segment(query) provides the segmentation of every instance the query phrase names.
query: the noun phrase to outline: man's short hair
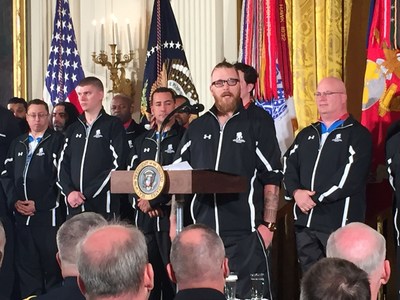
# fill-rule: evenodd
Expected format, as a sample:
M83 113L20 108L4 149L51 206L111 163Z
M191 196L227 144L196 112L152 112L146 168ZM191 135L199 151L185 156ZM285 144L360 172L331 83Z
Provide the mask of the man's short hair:
M371 300L371 295L368 274L354 264L346 260L338 258L323 258L312 266L305 274L301 283L301 291L300 300Z
M124 101L129 104L133 104L133 99L130 97L124 94L119 94L115 95L112 99L120 99Z
M176 98L176 94L175 91L170 88L166 87L159 87L155 89L151 95L150 100L150 105L154 104L153 103L153 99L155 94L160 93L170 93L173 101L175 103Z
M77 261L77 249L78 245L86 236L89 230L102 225L108 224L104 217L99 214L92 212L84 212L73 217L62 224L57 233L56 240L59 253L60 260L64 263L76 265Z
M382 234L381 234L369 226L365 224L357 222L354 222L338 229L331 234L327 242L327 257L335 257L345 259L350 261L366 272L370 275L379 268L384 261L386 256L386 241ZM354 229L354 234L361 238L359 239L352 239L347 241L343 241L341 234ZM356 256L354 252L360 247L357 243L362 243L363 252L356 251ZM365 247L364 244L366 239L368 239L370 247ZM351 249L352 243L356 249ZM342 242L346 242L342 246ZM363 234L360 233L361 230Z
M27 112L27 101L26 103L25 99L17 97L13 97L8 100L7 104L22 104L24 107Z
M110 224L110 225L99 227L89 232L84 241L82 241L79 247L78 258L78 265L79 275L84 284L86 292L90 297L99 296L115 296L127 293L131 293L135 294L139 291L144 279L143 277L148 260L147 247L144 235L140 230L130 225ZM86 243L93 235L104 229L114 227L118 229L123 229L130 237L120 241L113 241L113 245L105 245L102 251L98 249L89 249Z
M251 66L243 63L237 62L234 65L235 69L238 71L239 71L243 72L244 76L244 80L245 80L247 84L251 84L255 85L257 81L258 75L257 71Z
M194 224L184 228L182 232L173 240L170 255L170 260L175 276L177 283L189 280L194 282L205 278L212 279L217 276L225 258L225 249L221 239L214 230L203 224ZM200 244L195 242L191 243L186 240L182 241L183 234L195 230L201 230L203 240Z
M213 74L216 69L226 68L229 69L235 69L237 73L237 70L233 64L229 62L224 59L224 60L216 65L213 69L211 75Z
M49 113L49 109L48 104L44 101L40 99L34 99L30 101L29 101L27 105L27 111L31 105L43 105L45 108L47 112L48 113Z
M4 247L6 243L6 238L4 228L2 223L0 219L0 266L1 268L3 258L4 256Z
M90 76L83 79L79 82L78 86L82 87L85 86L90 85L94 86L98 89L102 91L104 91L104 87L102 81L96 77L92 76Z

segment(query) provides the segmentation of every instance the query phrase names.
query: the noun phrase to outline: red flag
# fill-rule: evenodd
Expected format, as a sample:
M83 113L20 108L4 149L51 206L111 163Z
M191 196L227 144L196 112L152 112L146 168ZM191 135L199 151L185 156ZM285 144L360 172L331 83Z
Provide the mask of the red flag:
M391 29L391 0L376 0L373 10L371 10L373 14L369 32L367 55L367 63L365 75L361 122L364 126L368 128L372 134L373 140L373 159L371 169L371 174L370 183L367 188L368 209L371 214L378 212L390 205L391 201L391 190L386 178L386 172L384 152L384 143L388 127L392 122L400 119L400 107L396 107L394 99L400 96L400 50L390 49L394 33Z

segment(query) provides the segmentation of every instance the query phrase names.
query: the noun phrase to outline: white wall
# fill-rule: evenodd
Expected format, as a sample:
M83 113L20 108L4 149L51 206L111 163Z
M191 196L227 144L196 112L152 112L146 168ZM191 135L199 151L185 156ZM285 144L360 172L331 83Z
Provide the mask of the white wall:
M175 14L191 72L201 102L208 108L214 103L209 92L210 73L214 65L225 58L229 61L236 61L238 53L238 37L237 0L170 0ZM105 17L106 24L110 24L112 13L118 19L119 29L121 35L122 53L128 53L127 28L126 19L130 19L131 32L134 46L137 50L138 56L137 60L129 64L127 73L132 75L136 83L136 89L135 102L138 107L142 84L147 45L147 41L153 5L153 0L70 0L71 14L83 67L86 76L91 75L99 76L108 91L112 85L106 68L99 65L95 65L91 56L94 49L94 34L95 28L92 23L93 19L97 21L97 40L96 47L98 52L100 41L100 20ZM55 6L56 0L29 0L28 14L30 18L27 23L28 33L31 38L28 45L28 99L42 98L44 74L46 70L52 32ZM110 28L106 27L106 36L110 37ZM104 105L108 109L108 100Z

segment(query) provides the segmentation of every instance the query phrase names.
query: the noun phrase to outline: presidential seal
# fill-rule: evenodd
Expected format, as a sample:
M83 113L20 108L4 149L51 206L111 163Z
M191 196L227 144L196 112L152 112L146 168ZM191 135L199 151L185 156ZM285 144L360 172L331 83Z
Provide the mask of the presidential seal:
M152 160L146 160L141 162L135 170L133 176L133 187L136 194L142 199L148 200L152 200L161 194L164 187L165 181L165 174L163 169L161 165L156 162Z

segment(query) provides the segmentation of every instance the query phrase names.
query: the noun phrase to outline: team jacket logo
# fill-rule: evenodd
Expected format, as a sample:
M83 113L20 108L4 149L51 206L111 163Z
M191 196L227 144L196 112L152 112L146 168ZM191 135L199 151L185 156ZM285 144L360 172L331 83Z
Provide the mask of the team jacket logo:
M242 132L237 132L236 134L236 138L232 140L234 141L232 142L239 143L237 144L245 143L245 139L244 141Z
M208 134L204 134L203 139L207 139L211 140L211 136L213 135L210 134L206 135Z
M76 138L81 138L82 136L82 134L76 134Z
M315 135L311 135L313 136L308 136L308 140L313 140L315 137Z
M97 129L95 135L92 137L96 138L100 138L103 137L101 133L100 129Z
M128 140L128 142L129 148L133 148L133 144L132 140Z
M172 144L169 144L167 149L164 151L169 154L175 153L175 152L173 148Z
M341 135L339 132L338 134L336 134L335 138L332 139L333 142L342 142Z
M18 156L23 156L23 152L18 152Z
M45 154L43 150L43 148L39 148L38 153L35 155L40 156L44 156Z
M143 151L144 153L149 152L150 152L150 148L144 148Z

